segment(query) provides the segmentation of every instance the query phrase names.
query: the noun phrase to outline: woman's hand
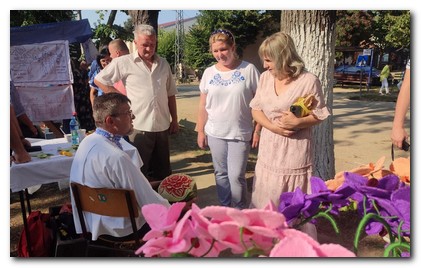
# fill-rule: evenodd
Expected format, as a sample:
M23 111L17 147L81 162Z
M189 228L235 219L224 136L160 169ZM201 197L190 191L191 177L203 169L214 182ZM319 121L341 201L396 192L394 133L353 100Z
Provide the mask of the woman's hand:
M251 145L252 148L257 148L259 143L260 137L260 130L258 131L254 131L253 134Z
M285 111L282 116L278 119L279 124L278 125L283 128L291 130L296 130L298 129L299 119L290 111Z
M285 137L289 137L296 133L296 131L294 130L286 129L279 126L276 126L275 131L272 131L275 133Z
M203 132L198 132L197 141L198 147L202 149L206 149L207 145L208 146L206 134Z
M408 139L409 136L405 129L402 127L393 127L392 130L391 137L392 143L400 149L402 149L402 145L403 141Z

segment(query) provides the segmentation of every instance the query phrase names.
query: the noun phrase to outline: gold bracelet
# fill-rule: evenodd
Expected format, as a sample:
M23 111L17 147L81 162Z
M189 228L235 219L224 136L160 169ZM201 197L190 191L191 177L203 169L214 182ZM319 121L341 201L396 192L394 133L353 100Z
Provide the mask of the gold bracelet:
M261 134L261 130L254 131L256 134L260 136Z

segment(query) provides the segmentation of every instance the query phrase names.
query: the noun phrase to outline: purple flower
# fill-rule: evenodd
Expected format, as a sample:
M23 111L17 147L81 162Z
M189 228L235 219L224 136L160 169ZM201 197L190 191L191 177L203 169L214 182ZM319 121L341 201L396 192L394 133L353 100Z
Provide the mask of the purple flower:
M351 197L358 202L358 210L361 215L365 214L364 213L364 205L367 211L373 211L372 205L370 200L375 198L390 199L391 193L401 185L399 178L395 175L391 174L384 177L378 180L374 178L369 179L358 174L353 173L345 172L345 184L352 188L356 191ZM364 197L368 200L364 203Z
M398 227L401 222L403 223L402 226L403 235L408 236L410 233L410 187L407 186L396 190L391 194L390 200L384 199L376 199L378 206L381 211L384 218L391 227L393 232L397 235L398 233Z
M341 186L337 191L333 192L328 189L324 181L317 177L311 177L310 179L312 194L304 194L300 188L296 188L295 192L288 192L281 194L280 200L279 211L286 216L288 224L292 223L294 219L301 217L307 218L315 215L319 210L321 204L325 206L333 205L331 212L338 215L340 208L349 204L349 198L355 191L353 188L346 185Z
M306 217L313 216L317 211L320 203L310 200L306 200L306 196L298 186L294 192L286 192L281 194L280 199L280 204L277 210L282 213L285 217L290 226L294 220L294 219L298 218L302 215Z
M344 177L345 175L345 184L356 190L356 192L367 196L385 198L389 198L391 193L400 186L400 182L399 177L393 174L388 175L380 179L374 179L376 178L369 179L358 174L354 173L345 172ZM360 199L356 201L361 201Z
M346 172L345 175L345 184L355 189L357 191L351 197L358 202L357 211L362 216L366 213L374 213L379 215L387 220L390 215L388 211L378 208L379 205L383 206L390 207L391 197L393 192L402 187L398 176L391 174L384 177L378 180L373 178L369 179L358 174ZM383 229L383 225L379 222L371 220L366 226L365 230L367 234L371 235L380 233ZM377 205L377 209L373 205L373 201Z
M327 206L331 204L332 208L331 213L338 214L340 208L346 206L350 203L349 198L356 190L352 188L347 185L343 185L333 192L327 188L326 182L317 177L311 177L310 179L312 194L308 195L306 198L314 202L318 202L323 204Z

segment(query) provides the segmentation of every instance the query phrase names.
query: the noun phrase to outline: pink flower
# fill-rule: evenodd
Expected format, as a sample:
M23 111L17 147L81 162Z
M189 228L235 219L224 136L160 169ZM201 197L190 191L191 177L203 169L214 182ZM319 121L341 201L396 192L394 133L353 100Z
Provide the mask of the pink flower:
M192 203L192 209L186 213L182 219L178 223L174 231L174 239L184 239L191 244L191 248L188 249L188 253L196 257L217 257L221 251L227 247L216 242L214 238L210 234L208 230L209 220L201 215L200 214L200 208L196 205Z
M311 237L304 233L294 229L283 230L284 237L277 243L272 250L269 255L269 257L356 257L354 253L343 247L339 245L335 244L324 244L320 245L317 241L313 240Z
M192 209L186 212L182 219L177 222L173 219L177 219L185 203L175 203L168 209L160 205L146 205L142 208L142 212L150 225L152 230L147 233L143 239L147 241L144 245L137 250L136 254L142 253L147 257L170 257L177 253L185 253L197 257L205 256L208 257L217 257L222 250L227 248L219 244L214 244L214 240L207 230L209 221L205 218L197 213L201 210L193 203ZM160 217L162 221L157 221Z
M176 226L178 218L180 217L181 212L185 205L184 202L174 204L168 208L159 204L149 204L142 207L142 213L151 228L151 230L143 238L143 240L148 241L135 252L137 254L143 253L147 257L159 256L164 257L169 257L172 253L183 252L188 245L185 240L177 240L173 239L173 231Z
M156 238L152 238L148 240L145 244L135 251L135 254L139 255L139 254L143 253L145 257L171 257L172 254L180 252L184 252L188 245L185 240L179 240L175 241L172 237L158 237Z
M356 257L353 253L339 245L328 244L321 245L306 234L294 229L289 229L283 215L279 213L271 203L263 209L249 209L239 210L227 207L213 206L202 209L193 204L191 209L177 222L185 203L175 203L169 208L154 204L146 205L142 208L142 212L152 230L145 235L144 239L146 243L137 250L136 254L142 253L147 257L167 257L182 256L205 257L218 257L219 253L228 248L235 254L243 253L244 256L255 256L260 254L265 256L276 257Z
M151 230L144 236L143 240L149 240L150 238L163 236L166 237L172 237L172 232L183 209L185 205L184 201L174 204L168 208L160 204L149 204L142 207L142 213L145 219L148 223L151 228Z
M257 248L265 252L270 250L273 246L275 241L280 237L280 230L287 228L284 216L276 211L257 209L248 209L240 210L227 207L212 206L202 209L201 214L211 219L208 229L209 233L220 243L231 248L232 252L236 254L246 252L253 248Z

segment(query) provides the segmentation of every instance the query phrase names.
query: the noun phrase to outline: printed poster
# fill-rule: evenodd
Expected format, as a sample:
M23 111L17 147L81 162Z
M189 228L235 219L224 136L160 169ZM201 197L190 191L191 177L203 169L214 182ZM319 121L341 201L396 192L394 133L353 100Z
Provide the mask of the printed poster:
M70 119L74 110L74 102L72 85L61 85L63 86L38 87L16 87L20 96L22 104L25 107L26 113L33 122L50 121L66 119Z

